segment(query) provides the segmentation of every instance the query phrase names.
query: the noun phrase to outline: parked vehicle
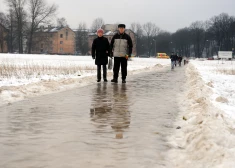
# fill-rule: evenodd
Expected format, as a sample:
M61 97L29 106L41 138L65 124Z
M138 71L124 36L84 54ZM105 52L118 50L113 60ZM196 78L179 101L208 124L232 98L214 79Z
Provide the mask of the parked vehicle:
M164 59L170 59L170 55L169 57L166 53L157 53L157 58Z

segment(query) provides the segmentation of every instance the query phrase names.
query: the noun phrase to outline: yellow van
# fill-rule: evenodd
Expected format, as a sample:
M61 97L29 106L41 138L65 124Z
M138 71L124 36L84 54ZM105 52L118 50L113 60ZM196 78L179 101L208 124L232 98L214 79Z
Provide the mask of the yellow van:
M164 59L169 59L170 57L165 53L157 53L157 58Z

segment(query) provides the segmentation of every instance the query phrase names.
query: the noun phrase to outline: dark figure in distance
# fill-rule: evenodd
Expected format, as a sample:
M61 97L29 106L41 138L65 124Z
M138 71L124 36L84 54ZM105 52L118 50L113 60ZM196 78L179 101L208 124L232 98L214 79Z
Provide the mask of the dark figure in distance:
M182 60L183 59L182 56L179 56L178 58L179 66L181 66Z

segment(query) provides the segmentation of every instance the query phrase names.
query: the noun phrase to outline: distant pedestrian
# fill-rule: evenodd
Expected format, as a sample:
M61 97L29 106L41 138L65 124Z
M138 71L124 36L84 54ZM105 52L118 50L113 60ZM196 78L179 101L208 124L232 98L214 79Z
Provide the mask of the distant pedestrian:
M178 62L178 58L179 58L177 54L175 54L175 67L176 67Z
M188 58L186 57L184 57L184 64L185 66L188 62Z
M178 57L179 66L181 67L183 57L181 56Z
M113 78L111 81L111 82L116 83L118 83L118 79L120 67L121 65L122 77L122 83L126 83L127 71L127 62L129 58L130 58L132 53L133 45L131 37L127 34L126 35L125 30L126 26L123 24L119 24L118 27L118 33L116 33L113 37L111 41L111 47L110 45L111 51L111 56L115 57L114 58Z
M92 46L92 58L95 59L95 63L97 66L97 82L101 82L101 67L103 67L103 76L104 82L108 82L107 77L107 66L106 66L108 63L108 56L110 56L110 47L109 42L107 38L103 37L104 31L103 29L98 29L97 32L98 37L94 39Z
M175 66L177 59L178 58L176 54L173 53L175 52L172 52L170 57L171 61L171 70L173 70Z

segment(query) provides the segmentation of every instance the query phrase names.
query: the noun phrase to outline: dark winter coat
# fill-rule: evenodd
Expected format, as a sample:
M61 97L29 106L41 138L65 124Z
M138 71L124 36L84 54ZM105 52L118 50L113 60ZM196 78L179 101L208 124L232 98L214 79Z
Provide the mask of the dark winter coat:
M182 58L183 60L182 56L179 56L178 59L179 62L182 62Z
M132 39L131 38L128 34L124 33L122 34L118 33L114 35L111 41L110 47L111 52L111 56L118 57L125 57L127 55L131 56L133 47Z
M108 56L110 56L110 47L108 39L104 37L96 37L98 38L94 39L92 46L92 56L95 60L95 64L98 65L107 65L108 63Z
M173 61L177 61L178 60L178 56L176 55L172 55L170 57L172 62Z

